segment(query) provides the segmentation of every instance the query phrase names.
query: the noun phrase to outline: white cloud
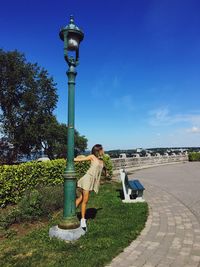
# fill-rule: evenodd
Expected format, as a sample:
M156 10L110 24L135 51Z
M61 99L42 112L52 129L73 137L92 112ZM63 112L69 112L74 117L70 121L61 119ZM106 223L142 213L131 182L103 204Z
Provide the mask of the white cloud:
M192 128L188 129L187 128L187 132L197 134L195 133L200 133L200 127L193 126Z
M150 116L150 124L154 125L163 124L163 123L166 124L166 123L168 124L170 120L169 113L169 112L168 108L160 108L162 109L153 110L149 112Z
M200 125L200 112L196 113L178 114L170 114L170 112L168 108L164 107L159 109L153 110L149 112L150 116L149 123L154 126L164 126L173 125L178 123L182 123L184 122L192 124Z

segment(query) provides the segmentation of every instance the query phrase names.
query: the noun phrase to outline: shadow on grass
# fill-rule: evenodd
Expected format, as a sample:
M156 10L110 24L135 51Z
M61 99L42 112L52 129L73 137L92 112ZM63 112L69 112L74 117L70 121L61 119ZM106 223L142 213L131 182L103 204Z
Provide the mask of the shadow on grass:
M86 211L86 219L95 219L96 216L98 211L103 209L101 208L97 208L99 209L93 208L88 208ZM77 216L80 221L81 217L81 212L78 212L77 215Z

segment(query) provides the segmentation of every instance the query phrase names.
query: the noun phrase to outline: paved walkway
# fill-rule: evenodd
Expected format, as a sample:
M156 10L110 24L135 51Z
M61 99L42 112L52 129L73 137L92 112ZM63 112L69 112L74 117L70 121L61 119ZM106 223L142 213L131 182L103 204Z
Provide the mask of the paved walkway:
M137 239L111 262L110 267L142 267L200 267L200 207L195 203L200 203L200 164L187 163L182 164L158 167L139 171L133 175L140 179L145 186L145 197L149 205L149 216L145 228Z

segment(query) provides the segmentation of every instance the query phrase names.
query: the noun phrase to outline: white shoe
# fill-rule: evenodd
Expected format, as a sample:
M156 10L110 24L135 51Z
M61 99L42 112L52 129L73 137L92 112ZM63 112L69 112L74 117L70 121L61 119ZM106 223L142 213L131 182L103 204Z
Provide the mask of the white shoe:
M86 230L87 232L87 228L86 219L82 218L81 221L81 226L85 232Z

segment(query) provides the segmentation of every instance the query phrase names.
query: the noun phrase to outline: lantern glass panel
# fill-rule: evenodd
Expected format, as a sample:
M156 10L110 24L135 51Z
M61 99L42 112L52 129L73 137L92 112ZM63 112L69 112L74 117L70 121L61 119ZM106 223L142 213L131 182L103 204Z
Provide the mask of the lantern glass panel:
M77 36L74 34L70 34L70 36L68 38L68 50L70 51L74 51L78 50L79 46L79 44L80 40L79 40L78 36Z

